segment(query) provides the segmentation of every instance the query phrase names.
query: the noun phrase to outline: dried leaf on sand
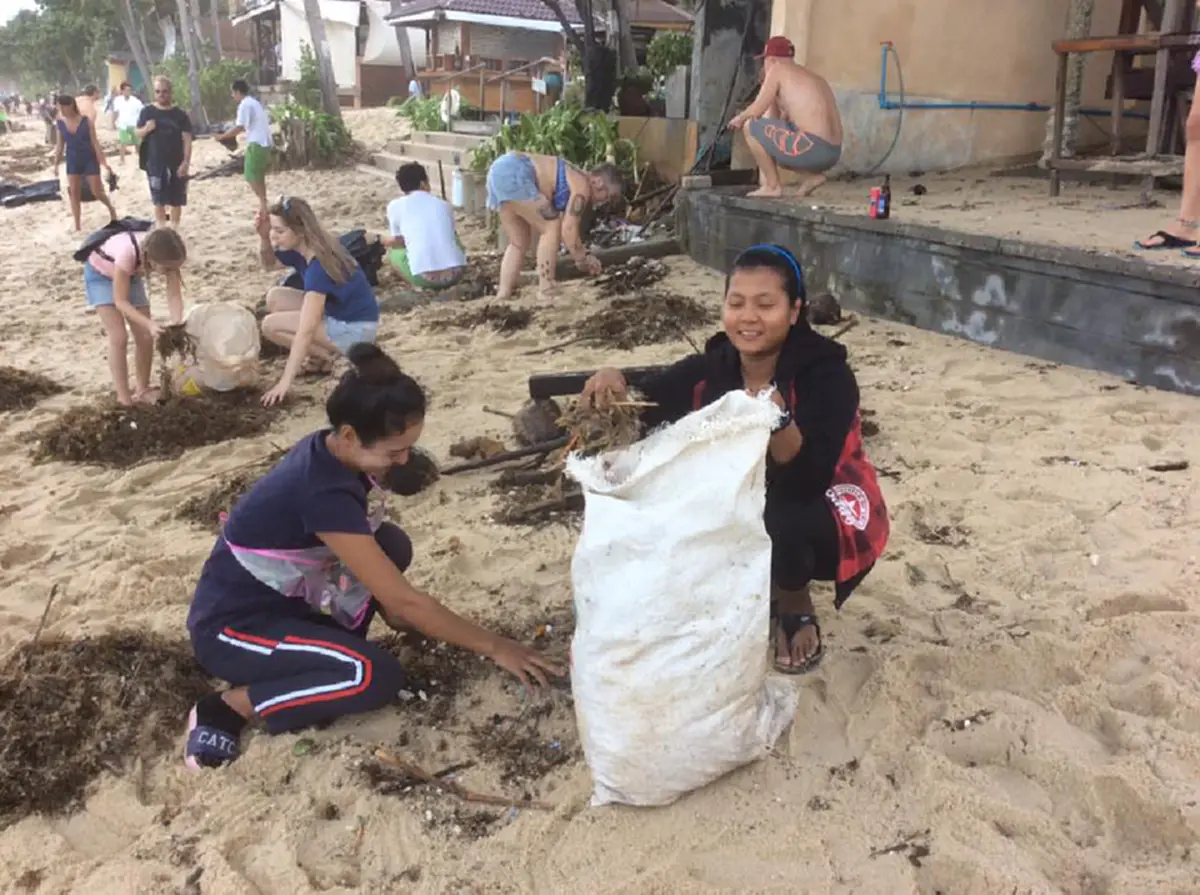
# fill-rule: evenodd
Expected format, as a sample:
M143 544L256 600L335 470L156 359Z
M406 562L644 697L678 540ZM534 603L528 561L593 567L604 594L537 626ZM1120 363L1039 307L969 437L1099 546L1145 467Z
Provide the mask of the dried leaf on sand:
M39 374L0 365L0 412L29 409L42 399L61 393L66 390L57 383Z
M139 631L119 631L81 640L51 639L15 650L0 671L0 818L11 821L30 813L64 810L83 796L87 785L104 770L117 769L135 757L149 758L176 741L188 712L196 700L211 690L208 678L195 662L189 643Z
M666 292L650 291L633 296L613 299L606 307L572 327L576 340L622 350L627 350L639 346L684 340L690 330L715 322L717 318L716 312L690 298Z
M56 460L124 468L145 460L174 458L191 448L259 434L266 430L280 415L277 409L263 408L258 391L240 389L223 393L206 393L193 397L172 397L160 404L125 407L114 405L81 405L68 410L41 432L35 451L35 461Z

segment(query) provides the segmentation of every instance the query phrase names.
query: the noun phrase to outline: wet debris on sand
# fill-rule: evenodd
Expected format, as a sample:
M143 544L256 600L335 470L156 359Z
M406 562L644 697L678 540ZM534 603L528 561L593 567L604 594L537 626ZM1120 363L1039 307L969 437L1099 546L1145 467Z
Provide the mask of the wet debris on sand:
M533 311L523 308L518 308L502 303L491 303L480 307L462 311L454 315L430 320L427 325L431 330L462 329L473 329L486 326L499 333L511 333L525 329L531 324L535 316Z
M594 280L594 284L598 287L602 296L609 297L624 295L656 284L664 279L669 273L667 266L661 260L636 256L622 263L606 268L602 274Z
M177 741L180 725L195 701L212 690L210 681L196 663L187 640L168 639L156 634L126 630L78 640L48 638L16 650L0 669L0 791L0 818L13 819L34 812L53 812L66 809L82 798L89 783L104 770L118 771L133 758L149 758Z
M29 409L44 398L62 393L65 389L59 384L40 374L0 365L0 412Z
M156 405L137 404L130 406L86 404L69 409L41 431L33 458L38 462L50 460L125 468L146 460L176 458L188 449L261 434L280 416L278 409L263 408L258 390L239 389L222 393L208 392L192 397L173 396Z
M687 340L689 331L716 322L717 312L688 297L666 292L648 291L632 296L615 298L604 308L571 327L574 342L584 342L620 350L627 350L641 346Z

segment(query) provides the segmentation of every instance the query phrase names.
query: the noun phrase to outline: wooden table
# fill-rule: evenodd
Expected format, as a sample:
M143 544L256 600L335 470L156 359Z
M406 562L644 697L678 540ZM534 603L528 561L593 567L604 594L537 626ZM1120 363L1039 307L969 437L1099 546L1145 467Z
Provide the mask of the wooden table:
M1146 188L1151 188L1156 177L1182 174L1183 157L1161 153L1165 112L1167 76L1171 53L1200 50L1200 33L1179 33L1192 18L1187 0L1164 0L1159 32L1056 41L1051 45L1058 58L1056 83L1055 124L1051 155L1047 163L1050 171L1050 196L1060 195L1061 171L1102 171L1115 174L1142 175ZM1065 121L1068 59L1071 53L1082 53L1113 52L1119 61L1114 66L1110 139L1113 154L1105 158L1067 159L1062 156ZM1133 156L1118 156L1124 105L1123 75L1133 55L1155 55L1154 83L1145 153Z

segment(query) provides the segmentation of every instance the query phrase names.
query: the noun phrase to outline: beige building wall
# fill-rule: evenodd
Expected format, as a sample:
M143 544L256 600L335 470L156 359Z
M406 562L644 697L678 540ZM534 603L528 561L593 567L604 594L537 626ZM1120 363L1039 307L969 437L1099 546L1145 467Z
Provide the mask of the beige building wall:
M835 89L847 132L842 167L863 171L883 156L894 137L899 112L879 109L881 43L893 41L902 65L906 98L911 101L984 101L1053 104L1056 58L1049 45L1064 35L1069 0L773 0L772 33L787 35L797 47L797 60L823 75ZM905 110L900 140L883 171L941 170L1032 155L1041 150L1046 132L1047 112L990 110ZM1083 106L1107 108L1103 87L1111 67L1111 53L1088 56ZM1121 0L1097 0L1091 33L1100 35L1116 33ZM1095 118L1103 131L1084 123L1080 136L1093 141L1106 139L1108 118ZM896 100L899 88L894 63L889 59L889 91Z

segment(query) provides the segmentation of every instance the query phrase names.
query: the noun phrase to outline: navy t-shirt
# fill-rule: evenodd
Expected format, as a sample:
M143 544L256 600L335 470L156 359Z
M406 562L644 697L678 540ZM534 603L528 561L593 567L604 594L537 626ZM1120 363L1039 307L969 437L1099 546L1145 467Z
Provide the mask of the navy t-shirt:
M330 453L325 442L330 430L321 430L299 441L283 459L234 504L212 551L201 572L186 624L193 635L261 616L314 616L318 614L301 599L286 597L247 573L230 551L225 538L240 547L283 550L312 548L321 545L316 532L372 534L367 505L370 483L366 477L347 468Z
M298 274L303 275L308 265L308 261L301 252L291 250L275 250L274 254L276 258L283 266L291 268Z
M304 290L326 294L325 315L344 322L362 322L379 321L379 305L361 267L354 263L351 277L343 284L336 283L314 257L304 270Z

